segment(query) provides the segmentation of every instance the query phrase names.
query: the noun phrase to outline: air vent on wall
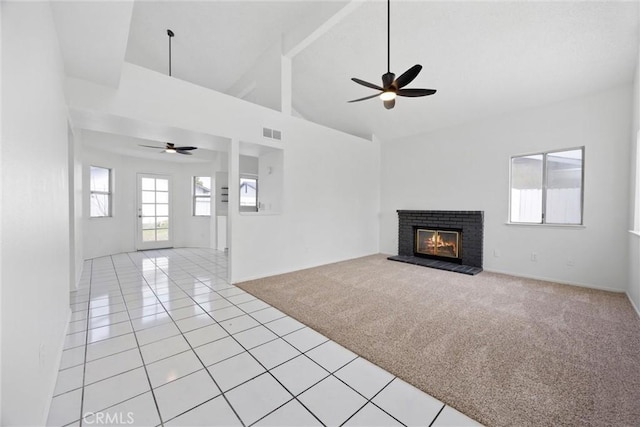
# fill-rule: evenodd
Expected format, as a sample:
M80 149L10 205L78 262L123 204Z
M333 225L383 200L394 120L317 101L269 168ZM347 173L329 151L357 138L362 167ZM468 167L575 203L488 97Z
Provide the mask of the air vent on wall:
M282 140L282 135L281 131L264 127L263 130L263 136L266 138L278 140Z

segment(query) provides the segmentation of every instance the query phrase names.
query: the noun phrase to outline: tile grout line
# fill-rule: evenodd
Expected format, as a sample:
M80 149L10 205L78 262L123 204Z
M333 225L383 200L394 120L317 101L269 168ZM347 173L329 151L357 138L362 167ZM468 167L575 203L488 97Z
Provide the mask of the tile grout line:
M440 415L446 406L446 404L443 404L443 405L438 412L431 422L428 427L432 427L432 426L437 419Z
M317 415L312 411L302 402L298 398L304 391L295 395L287 388L281 383L279 379L274 376L271 370L276 368L302 355L306 356L310 360L324 370L328 375L321 380L306 389L305 391L316 385L320 382L331 376L332 376L360 395L366 399L366 397L362 395L357 391L340 379L334 376L332 372L329 371L306 354L307 352L312 350L332 340L328 339L324 341L308 349L303 352L285 340L287 343L297 350L300 354L277 365L269 369L268 369L248 350L233 336L235 334L228 334L235 339L242 348L245 348L245 352L249 353L272 377L275 380L287 391L293 396L293 399L289 400L278 407L274 409L253 423L254 424L276 411L280 408L288 403L292 400L296 400L300 404L320 422L324 425L324 424ZM305 328L305 327L317 333L318 332L300 322L303 326L303 327L293 331L288 332L288 333L283 335L275 334L277 338L261 344L252 348L257 348L270 342L277 340L278 338L282 339L286 336ZM235 333L239 333L256 328L260 326L265 327L270 330L267 326L260 321L251 316L251 313L246 313L236 317L241 317L247 315L257 322L258 322L258 325ZM237 308L243 311L237 304L229 300L228 297L221 295L227 301ZM234 389L258 377L255 377L235 386L227 391ZM246 294L252 296L256 300L261 301L260 299L241 289L236 287ZM342 366L337 369L336 371L340 369L359 357L356 353L356 357ZM224 360L228 360L239 355L234 355ZM356 414L362 408L361 406L352 416ZM195 303L202 309L202 308L198 302L194 300ZM219 325L228 333L230 333L221 325ZM164 273L170 278L167 272L163 270ZM199 281L197 277L190 275L195 279ZM180 285L177 285L180 289L184 291ZM223 359L222 361L216 362L216 364L224 361ZM224 320L229 320L234 318L226 319ZM285 313L285 317L291 317L287 316ZM259 376L264 374L262 372ZM215 318L214 321L218 322ZM369 402L367 401L365 405ZM219 294L218 292L214 291L215 292ZM234 287L234 285L230 285ZM232 295L232 297L236 295ZM246 301L246 303L250 301ZM392 379L390 382L394 380ZM190 274L189 272L186 273Z
M261 418L260 419L264 418L264 416L268 416L276 410L283 406L283 405L288 403L292 400L295 400L308 410L319 422L324 425L320 419L292 394L270 371L269 369L268 369L250 352L231 334L212 316L206 311L205 312L226 332L227 332L232 339L245 350L245 352L249 354L264 370L266 371L255 377L261 376L266 373L267 373L277 382L278 382L283 389L292 396L292 399L290 399L285 402L281 405L268 413ZM225 398L225 399L236 415L238 415L233 407L224 394L224 393L220 387L218 387ZM206 366L205 367L205 368L211 377L214 381L215 383L215 380L210 372ZM193 300L196 305L202 309L200 305L197 301ZM169 278L171 280L168 274L163 270L162 269L162 267L159 267ZM244 427L245 424L243 420L238 416L238 417L241 421ZM195 276L191 275L193 277L201 283ZM229 302L235 306L234 302L229 301ZM196 353L196 356L200 359L198 355ZM249 381L246 381L242 384L244 384ZM238 355L235 355L231 357L234 357ZM185 270L181 268L184 272ZM212 290L212 291L217 293L217 292ZM254 423L258 421L257 419ZM226 299L224 296L222 297ZM191 273L186 272L189 274ZM182 290L181 286L180 289ZM191 346L190 342L189 345ZM242 332L244 331L239 331ZM240 332L235 332L238 333ZM195 354L195 349L194 352ZM238 353L241 354L243 353ZM217 381L216 384L217 386Z
M273 331L265 324L251 315L251 313L244 312L239 305L243 303L236 303L227 299L229 298L240 294L238 294L227 297L218 293L219 292L213 291L217 293L228 302L245 313L236 317L248 316L259 324L255 326L245 330L239 331L234 334L230 334L241 346L241 347L245 348L245 352L249 353L266 371L257 376L253 378L247 380L233 387L227 391L232 390L264 374L265 373L269 373L273 379L281 385L294 398L285 402L271 411L264 415L260 418L252 423L252 425L258 422L276 411L293 400L297 401L303 407L315 418L323 425L325 425L316 414L301 401L297 398L304 392L299 393L295 395L286 387L279 380L271 371L276 368L283 365L296 358L303 355L305 356L313 362L317 364L315 361L305 354L308 351L310 351L331 340L328 339L308 349L304 352L300 350L287 341L284 337L298 331L309 327L299 322L297 322L303 325L301 328L294 330L282 335L278 334ZM293 348L299 352L299 354L276 365L268 369L247 349L232 335L256 328L262 326L276 335L276 338L251 348L254 349L267 344L274 341L278 339L282 339ZM306 388L308 389L332 375L332 373L325 369L325 368L318 364L320 368L326 371L328 375L310 387ZM258 298L235 286L228 283L232 286L246 294L252 296L254 300L263 301ZM230 333L221 325L219 325L228 333ZM194 279L198 280L196 276L191 275ZM276 308L267 303L269 307ZM310 328L308 328L316 333L318 332ZM283 313L284 317L290 317ZM234 318L226 319L224 321L233 319ZM280 318L271 320L274 321L280 319ZM247 303L251 301L245 301L244 303ZM230 357L235 357L239 355L235 355ZM193 301L199 305L195 300ZM220 361L216 363L223 362Z
M160 425L164 425L155 394L149 376L145 362L141 351L140 346L133 323L131 319L127 305L125 300L124 304L132 331L134 339L135 339L139 355L143 364L144 371L145 373L158 415L160 421ZM124 301L124 294L122 294L122 289L118 275L117 268L112 256L110 256L111 264L112 264L121 295ZM131 400L131 398L126 400Z
M234 337L234 335L249 330L256 328L259 326L265 327L272 332L269 328L267 324L289 316L282 312L283 317L272 319L264 323L256 318L251 314L274 307L270 306L260 309L252 312L248 312L242 309L240 305L248 303L252 301L245 301L238 303L236 303L228 299L239 294L232 295L228 297L221 294L210 286L216 286L219 283L212 283L210 285L200 280L191 270L190 272L188 268L184 268L182 265L178 265L179 269L183 272L197 281L203 286L210 289L207 293L213 292L220 296L220 298L226 301L233 306L241 310L244 314L227 319L218 321L206 310L203 309L200 302L195 300L199 294L204 296L205 292L192 294L188 292L183 288L184 284L177 283L174 279L170 277L170 273L167 273L165 266L160 266L154 262L156 268L160 269L167 278L172 282L171 285L176 287L182 292L186 295L184 299L188 298L193 301L194 304L204 311L202 313L179 320L185 320L193 317L207 314L206 315L213 320L212 324L216 324L219 326L235 340L240 346L242 348L252 356L251 352ZM354 416L365 406L370 402L381 410L386 414L397 420L396 418L389 414L381 408L380 408L371 401L374 398L392 382L395 377L392 379L380 390L370 399L368 399L361 394L339 378L333 374L343 368L350 363L359 358L359 356L354 353L356 357L351 360L332 372L320 365L308 356L306 353L332 340L327 339L327 340L320 343L313 347L308 349L304 352L300 352L296 347L296 350L300 353L292 358L285 361L269 369L267 369L260 361L256 359L256 360L266 371L233 387L225 392L220 391L223 394L240 386L268 372L284 389L288 391L288 389L282 385L278 379L274 377L270 371L280 366L301 355L303 355L319 366L329 374L316 383L295 396L290 392L289 393L294 397L288 400L281 405L271 411L253 423L258 422L272 413L276 411L293 400L297 401L311 414L316 418L318 417L301 402L296 397L300 395L317 384L330 376L333 376L341 382L346 385L367 400L366 403L353 414L348 418L350 419ZM244 316L246 315L251 318L258 323L258 324L250 328L235 332L232 334L229 333L225 327L221 325L221 323L238 317ZM273 341L286 336L306 327L303 323L302 327L293 331L290 331L285 334L274 333L276 337L272 340L265 342L250 348L254 349ZM170 303L171 299L169 298L165 301L161 301L157 296L155 291L157 290L150 286L149 287L156 297L157 300L167 312L173 322L174 325L177 326L177 321L173 319L173 318L166 308L165 304ZM173 418L175 418L186 413L203 404L215 398L215 397L201 403L186 411ZM188 343L192 351L195 353L194 347L188 341L184 336L185 332L182 332L182 329L178 327L178 329L182 335ZM186 260L191 264L208 272L208 270L200 265L193 262L189 260ZM206 325L187 331L188 332L204 328L211 325ZM201 364L202 364L208 372L208 367L200 360ZM227 401L231 409L235 412L235 408ZM229 359L229 358L222 360L217 362L211 366L222 362ZM227 288L221 289L222 290L233 288L236 286L231 285ZM232 358L244 353L240 353L229 357ZM170 295L171 292L167 293L161 295ZM220 276L214 273L215 278ZM143 276L142 278L146 281L148 280ZM152 327L158 327L163 325L157 325ZM243 292L245 292L242 289L236 288ZM262 301L256 297L255 300ZM214 340L209 343L214 342L218 340ZM167 357L172 357L176 355L172 355ZM201 344L206 346L207 343ZM314 329L308 328L312 331ZM184 298L178 298L179 300ZM200 359L199 356L195 355ZM212 264L214 262L209 262ZM245 294L252 295L247 293ZM163 339L170 338L168 337Z
M221 388L213 377L200 357L195 351L191 344L186 338L182 332L169 312L167 311L169 316L187 344L195 356L201 364L220 392L220 393L236 416L241 423L243 427L247 426L240 417L239 415L228 400ZM177 415L166 421L172 420L194 409L195 406L186 411ZM157 265L151 258L147 257L152 261L157 269ZM165 308L164 303L160 302L160 303L166 311L166 306ZM157 298L156 292L152 288L152 291ZM209 401L219 396L215 396L207 401ZM168 279L171 280L171 278L167 275ZM148 283L146 277L144 280ZM129 258L131 259L131 257L128 253ZM163 271L163 274L167 274ZM173 357L173 355L168 357ZM190 375L194 373L188 374ZM143 361L144 364L144 358ZM206 402L201 402L204 403Z

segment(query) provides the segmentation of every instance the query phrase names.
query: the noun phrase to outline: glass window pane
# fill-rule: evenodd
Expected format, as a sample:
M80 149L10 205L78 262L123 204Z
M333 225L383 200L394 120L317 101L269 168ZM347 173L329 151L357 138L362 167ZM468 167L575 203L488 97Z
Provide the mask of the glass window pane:
M107 194L91 194L90 199L90 217L105 217L109 216L110 209L109 208L110 196Z
M207 196L211 194L211 177L194 177L194 195L199 196Z
M142 190L155 190L155 179L151 178L142 178Z
M142 203L153 203L156 201L155 198L155 194L157 194L153 191L143 191L142 194Z
M93 191L110 192L110 169L98 167L90 166L90 190Z
M144 242L155 241L156 234L155 230L143 230L142 234L142 238Z
M568 151L551 153L547 154L546 170L547 174L547 188L546 211L545 222L559 224L582 224L582 170L583 166L582 149Z
M199 216L211 216L211 205L209 197L197 197L195 200L194 215Z
M161 229L165 229L169 227L169 218L167 217L160 217L156 218L156 228Z
M167 229L161 229L157 230L156 240L159 241L168 241L169 239L169 230Z
M151 217L155 216L155 205L153 204L143 204L142 207L142 216L147 217Z
M253 178L240 178L240 206L249 207L257 207L257 179Z
M142 228L146 230L149 229L155 229L155 217L143 217L142 220Z
M156 215L159 216L168 216L169 214L169 205L167 204L156 204Z
M159 191L168 191L168 180L166 179L156 179L156 190Z
M511 195L510 218L511 222L542 223L542 199L543 177L543 154L536 155L513 157L511 161Z
M157 192L156 195L156 202L159 203L168 203L169 201L169 196L168 192Z

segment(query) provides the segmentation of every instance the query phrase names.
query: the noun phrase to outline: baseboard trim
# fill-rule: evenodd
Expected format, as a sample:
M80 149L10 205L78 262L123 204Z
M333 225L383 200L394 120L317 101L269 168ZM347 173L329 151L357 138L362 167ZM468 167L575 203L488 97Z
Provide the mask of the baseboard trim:
M640 310L638 306L636 305L631 297L628 292L625 292L626 295L629 300L629 301L636 312L639 318L640 318Z
M230 283L234 285L245 282L285 274L322 266L356 259L379 254L379 252L373 252L371 253L357 256L344 259L339 259L327 262L318 263L314 263L309 265L296 267L289 269L284 269L259 275L244 277L237 279L230 280Z
M517 277L548 282L580 287L585 288L606 291L618 293L626 293L625 290L618 289L609 287L598 286L576 282L567 281L546 277L537 276L531 275L525 275L518 273L511 272L485 268L484 271L488 272L508 275Z

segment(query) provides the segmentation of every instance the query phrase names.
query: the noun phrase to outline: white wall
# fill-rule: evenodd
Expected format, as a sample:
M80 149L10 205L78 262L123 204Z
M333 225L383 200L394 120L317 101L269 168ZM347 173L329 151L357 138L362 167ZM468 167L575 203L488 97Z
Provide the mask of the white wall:
M244 155L240 155L239 162L239 169L241 174L245 174L258 175L259 170L259 158L251 156Z
M397 209L436 210L484 210L484 269L600 288L624 291L627 287L627 240L629 177L629 135L631 111L631 87L625 86L546 107L524 111L395 141L385 141L382 145L382 173L381 252L397 254ZM525 226L508 225L509 161L511 155L582 146L585 150L584 228ZM531 252L538 253L538 262L531 262ZM574 261L574 266L566 265L570 259Z
M629 233L629 283L627 292L639 315L640 315L640 233L640 218L632 215L640 216L640 188L638 188L638 165L639 161L638 154L639 149L638 144L640 136L640 46L639 44L638 60L634 77L632 119L632 124L630 140L630 195L629 193L631 219L629 222L629 229L635 231L635 233Z
M84 258L88 259L106 255L136 250L137 216L137 173L163 174L171 176L172 215L170 224L172 235L172 247L211 247L211 217L197 217L192 215L192 176L215 176L212 163L181 163L150 160L106 152L86 145L83 148L84 181L89 183L89 167L93 165L112 169L114 182L112 208L112 218L89 218L89 185L84 187ZM114 138L119 137L85 132L82 140L86 142L93 139Z
M56 379L69 312L70 262L69 226L67 109L62 88L64 75L62 61L49 3L2 2L2 173L2 312L1 316L2 340L2 425L44 425Z
M274 150L260 155L259 162L259 191L258 195L259 203L259 210L263 212L282 212L282 207L284 172L284 162L282 150Z
M259 58L247 72L243 75L225 92L233 96L237 96L249 102L263 106L277 111L281 111L281 43L278 42L267 49Z
M270 211L254 214L239 213L235 203L230 204L233 225L232 244L233 251L232 274L234 282L301 269L366 255L378 252L379 169L380 165L379 144L296 119L292 121L287 129L284 144L284 162L281 170L274 170L274 179L279 179L278 174L283 174L282 209L280 214L270 215Z
M272 110L129 64L125 64L119 90L114 91L76 79L67 80L67 94L71 109L89 111L96 117L125 117L225 137L233 141L228 163L236 168L229 169L231 229L229 235L232 266L232 280L236 281L365 255L378 252L379 165L380 155L378 144L279 113ZM284 149L284 206L282 215L268 215L240 216L233 197L238 190L238 166L240 141ZM264 126L282 130L283 140L277 143L263 143L262 130Z
M2 328L0 324L0 424L2 424L3 417L2 410L2 365ZM0 103L0 166L2 163L2 142L4 139L4 134L3 125L4 117L2 111L2 105L4 103L3 99ZM0 320L1 322L2 304L2 291L3 286L2 276L3 278L2 269L2 244L0 243ZM0 173L0 242L3 242L2 235L2 220L3 222L1 197L3 184L2 179L2 173ZM2 50L2 39L0 36L0 77L1 77L1 73L3 61L2 59L3 55ZM3 6L0 2L0 35L2 34L2 24ZM0 78L0 95L3 93L2 90L3 79Z
M69 230L70 234L69 239L71 245L70 258L70 272L71 290L77 289L78 284L82 273L83 261L83 195L82 191L83 185L83 181L81 150L81 144L76 134L80 131L74 132L69 125L68 131L69 181Z

